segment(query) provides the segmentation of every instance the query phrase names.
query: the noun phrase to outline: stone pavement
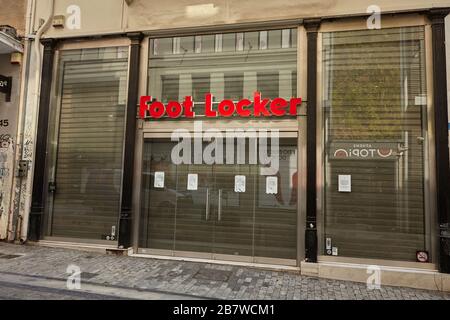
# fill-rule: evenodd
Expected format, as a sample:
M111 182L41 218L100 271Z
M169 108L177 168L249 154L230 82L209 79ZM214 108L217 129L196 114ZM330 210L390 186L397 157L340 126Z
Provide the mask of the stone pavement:
M47 281L51 287L49 295L36 293L22 298L41 298L55 299L59 285L63 291L62 298L72 299L83 298L75 293L71 294L66 291L66 280L69 275L66 271L69 264L79 266L82 272L80 285L95 288L86 295L86 299L103 299L113 290L118 298L121 291L124 298L167 299L189 299L193 298L214 299L306 299L310 300L329 299L413 299L443 299L450 300L450 293L384 286L379 290L368 290L365 284L345 281L341 281L302 276L297 273L285 271L274 271L231 265L226 265L110 255L95 252L58 248L0 243L0 298L20 298L20 286L32 278L43 283ZM1 281L3 278L16 280L8 282ZM13 292L8 296L5 292ZM94 289L102 287L101 291Z

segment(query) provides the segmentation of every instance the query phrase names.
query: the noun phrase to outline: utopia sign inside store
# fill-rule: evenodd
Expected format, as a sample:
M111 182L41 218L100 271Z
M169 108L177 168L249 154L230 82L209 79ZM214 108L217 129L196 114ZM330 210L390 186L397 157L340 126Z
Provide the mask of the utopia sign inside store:
M397 159L398 153L398 143L386 142L363 143L335 142L330 144L331 152L331 159L357 159L361 160L370 159Z
M302 98L291 98L289 101L280 97L272 99L261 97L261 93L255 92L253 97L253 101L249 99L243 99L237 102L227 99L215 103L213 95L209 93L205 95L204 110L203 114L207 117L229 117L234 116L245 117L296 116L298 107L302 102ZM142 96L140 99L140 110L139 114L141 119L150 119L148 118L158 119L164 117L175 118L182 117L191 118L195 116L194 107L195 102L191 96L186 96L183 102L170 101L166 104L159 101L155 101L152 96Z

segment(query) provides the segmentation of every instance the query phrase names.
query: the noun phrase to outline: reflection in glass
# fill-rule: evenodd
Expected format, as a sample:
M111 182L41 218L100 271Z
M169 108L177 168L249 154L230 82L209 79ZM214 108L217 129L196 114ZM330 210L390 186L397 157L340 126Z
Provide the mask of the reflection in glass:
M166 102L170 99L178 101L188 95L192 95L196 104L196 116L201 116L204 112L204 101L206 93L212 93L216 102L228 97L233 99L252 98L256 90L261 91L263 97L281 97L288 99L297 95L296 78L297 60L296 37L297 33L296 29L286 29L256 32L245 32L158 39L151 40L150 48L154 48L149 59L149 81L148 94L158 100ZM261 34L266 38L266 49L262 50L260 46ZM173 44L176 52L168 51L169 42Z

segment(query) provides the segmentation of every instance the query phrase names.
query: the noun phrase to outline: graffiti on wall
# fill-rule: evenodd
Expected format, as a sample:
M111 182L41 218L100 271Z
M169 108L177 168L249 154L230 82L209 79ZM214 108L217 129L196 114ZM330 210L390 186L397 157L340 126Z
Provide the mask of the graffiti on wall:
M13 149L14 147L12 138L10 134L0 134L0 217L7 211L5 211L8 207L7 198L4 193L5 190L9 190L11 184L10 171L11 166L12 168L14 154Z
M0 178L4 178L9 176L8 154L9 147L12 145L12 140L11 135L7 134L0 134Z

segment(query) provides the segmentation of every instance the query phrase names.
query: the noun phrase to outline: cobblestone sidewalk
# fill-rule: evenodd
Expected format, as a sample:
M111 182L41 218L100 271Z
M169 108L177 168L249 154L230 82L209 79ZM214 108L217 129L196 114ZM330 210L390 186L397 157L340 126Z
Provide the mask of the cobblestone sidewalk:
M308 277L291 272L279 272L247 267L167 260L108 255L100 253L58 248L0 243L0 273L8 273L20 275L45 277L56 279L66 280L68 275L66 271L69 264L80 266L82 273L82 283L100 284L106 286L117 286L118 290L125 288L162 292L170 294L183 294L202 298L225 299L367 299L443 299L450 300L450 294L433 291L384 286L379 290L368 290L365 284Z

